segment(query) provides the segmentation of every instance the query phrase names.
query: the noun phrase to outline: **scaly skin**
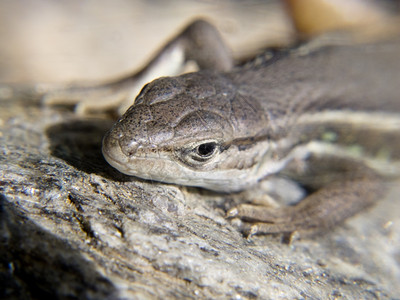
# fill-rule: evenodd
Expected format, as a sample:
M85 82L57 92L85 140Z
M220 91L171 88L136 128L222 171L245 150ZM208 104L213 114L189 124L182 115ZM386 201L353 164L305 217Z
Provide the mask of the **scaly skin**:
M347 44L316 47L305 46L276 53L270 58L234 68L231 72L205 71L158 79L145 86L135 102L104 138L103 153L108 162L123 173L143 178L182 185L197 186L221 192L234 192L251 188L271 174L283 175L299 182L310 193L298 205L276 209L243 205L231 210L227 215L240 217L250 222L262 222L251 229L251 233L300 232L314 232L330 227L380 199L383 194L381 179L386 176L398 176L400 172L400 94L398 90L400 83L400 41L390 41L366 45Z

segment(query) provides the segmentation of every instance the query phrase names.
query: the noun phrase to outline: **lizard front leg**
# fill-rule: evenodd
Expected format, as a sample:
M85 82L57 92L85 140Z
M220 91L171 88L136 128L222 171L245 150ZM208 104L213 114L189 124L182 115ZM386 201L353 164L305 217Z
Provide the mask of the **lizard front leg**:
M149 63L140 70L129 76L103 84L90 86L76 86L47 93L43 98L45 105L66 104L77 104L76 109L77 112L83 114L90 112L118 109L119 114L124 113L126 109L132 105L136 96L144 85L150 81L162 76L173 76L181 74L187 62L194 61L200 69L210 69L220 71L226 71L233 67L233 62L229 48L225 44L216 28L207 22L202 20L196 20L189 25L179 34L170 41L151 59Z
M253 224L249 229L248 235L261 234L286 233L292 234L297 233L301 236L309 236L330 228L374 203L384 196L384 187L382 181L373 176L362 178L339 181L334 182L312 193L298 203L297 205L278 208L271 208L246 204L239 205L228 212L228 216L242 219Z

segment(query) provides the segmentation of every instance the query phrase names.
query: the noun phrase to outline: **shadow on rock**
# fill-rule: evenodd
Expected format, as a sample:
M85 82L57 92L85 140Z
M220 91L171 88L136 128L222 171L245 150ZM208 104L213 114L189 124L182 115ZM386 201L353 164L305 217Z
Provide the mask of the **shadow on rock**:
M79 120L61 123L50 127L45 131L50 141L50 150L52 155L61 159L76 168L87 173L93 173L108 177L121 181L131 181L131 177L123 175L109 165L104 159L101 151L102 139L105 134L111 127L113 123L113 120L96 119L92 120Z
M106 278L98 272L92 262L84 258L80 252L66 241L49 233L30 220L18 208L8 201L6 197L0 193L0 299L118 299L115 286Z

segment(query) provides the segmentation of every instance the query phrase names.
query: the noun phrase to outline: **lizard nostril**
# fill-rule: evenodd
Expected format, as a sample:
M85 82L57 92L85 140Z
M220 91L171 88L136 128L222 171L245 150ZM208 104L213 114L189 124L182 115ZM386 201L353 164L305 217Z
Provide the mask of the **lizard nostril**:
M140 146L140 145L138 142L134 141L130 141L129 143L125 143L123 146L120 139L120 146L122 153L129 157L135 155Z

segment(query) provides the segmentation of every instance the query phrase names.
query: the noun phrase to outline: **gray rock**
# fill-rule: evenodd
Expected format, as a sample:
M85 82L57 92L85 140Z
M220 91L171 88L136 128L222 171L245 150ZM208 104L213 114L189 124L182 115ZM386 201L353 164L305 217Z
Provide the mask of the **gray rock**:
M361 213L329 232L313 239L298 240L289 245L282 243L280 236L256 236L247 241L224 216L225 211L237 203L235 197L210 193L203 190L143 181L125 176L108 166L102 157L100 149L102 136L111 125L111 121L105 118L85 118L77 116L70 109L61 107L42 107L39 101L20 89L9 90L0 101L0 298L6 299L152 299L396 299L400 294L400 188L392 184L388 197L369 210Z

